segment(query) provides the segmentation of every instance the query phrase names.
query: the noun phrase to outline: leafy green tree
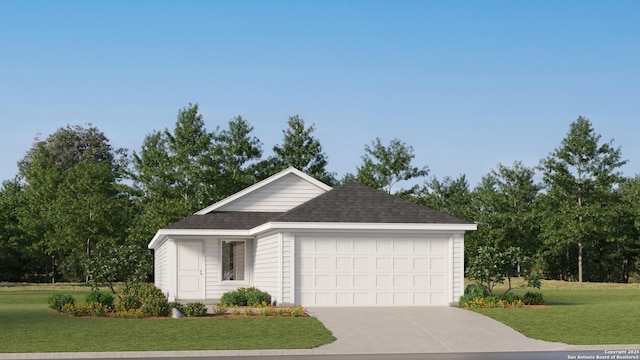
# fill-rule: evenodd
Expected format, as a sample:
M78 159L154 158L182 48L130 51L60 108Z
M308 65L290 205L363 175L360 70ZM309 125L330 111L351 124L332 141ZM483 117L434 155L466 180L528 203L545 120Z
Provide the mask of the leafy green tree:
M126 164L126 151L112 149L103 133L94 127L87 128L67 126L58 130L43 141L37 140L19 165L20 172L24 180L24 204L17 212L21 229L29 238L34 239L32 247L41 251L50 259L53 281L58 273L68 280L80 280L82 276L82 262L90 253L91 246L96 242L107 237L122 242L124 231L128 226L128 218L112 215L113 211L127 208L129 200L119 192L124 188L118 184L122 166Z
M274 174L289 167L294 167L329 185L335 185L336 181L334 174L328 172L326 168L328 160L326 154L322 151L322 147L319 141L313 135L315 128L313 124L306 128L304 120L297 115L289 117L287 130L283 130L284 137L282 145L275 145L273 149L274 155L266 161L271 162L270 173Z
M44 271L44 268L38 269L37 265L41 262L39 258L32 253L31 248L32 239L28 238L20 228L19 220L17 213L24 204L23 187L17 178L10 181L4 181L0 190L0 281L14 281L35 280L29 275Z
M115 288L116 282L124 282L124 294L129 293L129 289L148 280L149 274L152 273L153 262L151 252L134 244L127 245L103 246L96 249L96 256L90 258L85 264L90 284L95 288L105 285L115 294L120 296Z
M467 221L473 221L474 215L472 209L472 195L465 175L461 175L457 178L445 177L441 180L433 177L427 181L420 187L412 189L398 195L427 207L443 212Z
M257 172L258 162L262 155L262 143L257 137L252 136L253 126L246 120L240 116L232 118L228 123L228 128L221 131L216 140L213 155L213 159L219 167L218 184L219 188L218 192L219 196L216 201L233 194L241 190L254 183L258 180L256 176Z
M207 132L204 121L197 104L188 106L179 110L174 130L155 131L146 136L139 154L134 151L132 168L129 174L133 181L135 201L138 216L134 217L134 222L129 231L129 241L141 245L148 243L156 231L208 205L219 197L216 191L218 168L215 162L211 160L213 156L215 132Z
M380 139L376 138L370 145L365 145L365 155L362 156L363 164L357 168L356 178L358 182L371 187L385 191L390 194L394 185L401 181L405 181L427 176L428 170L427 166L420 168L416 167L411 164L415 156L413 147L397 139L392 139L388 146L383 145Z
M615 198L614 189L623 181L619 168L627 162L621 159L621 150L613 147L612 142L600 144L600 135L596 134L590 121L584 117L580 117L571 124L569 132L557 149L541 162L540 167L543 173L543 181L546 192L542 197L543 218L541 232L544 243L542 254L547 269L551 268L561 277L572 277L576 266L578 281L582 282L584 277L585 254L588 269L592 269L585 275L588 280L597 280L596 274L600 271L597 249L605 242L613 238L607 227L617 222L617 214L614 210Z
M534 181L535 173L534 168L528 168L520 162L515 162L511 168L500 164L493 170L482 178L481 182L474 190L473 194L475 213L474 219L478 224L478 230L470 235L482 245L490 245L502 250L512 247L516 247L522 250L525 256L534 257L540 245L538 238L539 230L536 215L536 200L542 187ZM473 249L469 249L468 255L473 257Z
M524 276L526 281L526 285L532 287L540 288L540 279L537 273L531 271L533 263L530 257L525 256L518 247L509 247L501 250L493 246L482 246L478 248L476 255L469 260L469 265L466 269L466 275L469 279L477 282L487 287L492 296L495 285L502 284L507 280L508 286L506 291L501 296L505 295L512 290L512 278L517 277Z

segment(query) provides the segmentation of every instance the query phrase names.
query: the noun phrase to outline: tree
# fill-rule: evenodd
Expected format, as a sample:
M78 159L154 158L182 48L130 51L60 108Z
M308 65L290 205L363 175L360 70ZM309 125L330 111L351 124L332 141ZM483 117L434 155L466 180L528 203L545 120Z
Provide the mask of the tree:
M248 121L239 116L231 119L228 123L228 128L220 132L219 136L217 136L213 154L214 161L218 164L219 168L218 182L220 199L224 198L237 192L256 182L256 172L257 161L262 157L262 142L256 137L251 135L254 128Z
M413 147L404 143L397 139L392 139L388 146L384 146L378 137L370 145L365 145L365 155L362 156L363 164L357 168L357 172L356 177L358 182L371 187L385 191L391 195L393 186L399 182L427 176L429 171L426 166L421 168L415 167L410 164L415 157Z
M128 289L137 284L142 283L148 280L148 275L152 272L153 262L151 252L136 245L131 244L128 245L102 246L96 249L97 256L90 258L86 263L86 271L88 275L90 284L95 288L105 284L115 295L121 296L115 289L115 282L124 282L125 288L123 293L128 293Z
M91 246L95 243L107 238L111 241L123 241L124 231L129 225L127 217L118 217L122 210L128 207L128 198L119 194L123 187L118 184L121 174L121 169L126 163L126 150L112 150L105 135L94 127L67 126L59 129L43 141L37 140L19 164L20 172L24 180L24 206L17 211L21 230L34 241L32 246L43 252L50 259L52 280L55 280L58 273L68 280L80 280L83 272L82 263L85 257L90 255Z
M155 131L145 137L141 150L133 155L132 169L129 173L134 185L137 207L139 215L134 218L134 223L129 232L129 241L142 245L147 243L158 229L162 228L208 205L220 196L216 190L218 167L213 159L215 132L208 132L198 108L198 104L189 104L189 106L179 110L174 130Z
M567 263L562 275L571 276L573 272L571 263L577 264L578 281L583 282L583 268L586 250L594 251L593 257L587 260L587 266L592 269L585 278L590 279L595 275L598 261L595 249L611 235L607 233L606 224L614 224L616 215L613 210L614 198L614 190L623 180L619 168L627 162L621 159L621 150L613 147L612 142L600 144L600 135L596 134L590 121L584 117L580 117L571 124L569 132L557 149L541 162L540 167L543 173L543 181L546 192L543 197L545 215L542 224L542 236L545 243L543 254L548 266L550 261L561 264L560 257L565 257Z
M508 292L512 290L512 278L521 276L525 276L526 285L532 287L540 288L540 279L537 273L531 271L533 263L529 257L525 256L518 247L511 247L501 250L493 246L480 246L476 255L469 260L469 265L466 269L466 276L470 279L486 286L491 296L495 285L504 283L505 278L508 282L507 290L500 296L504 297Z
M4 181L0 190L0 281L24 281L27 276L38 271L32 268L39 263L38 259L32 255L30 249L31 245L31 241L20 228L17 213L24 204L23 187L17 178L10 181Z
M502 251L514 246L522 250L525 256L534 257L539 247L538 235L539 231L535 208L535 202L541 188L534 180L535 170L527 167L517 160L511 168L500 164L493 170L482 178L481 183L474 189L473 196L475 220L478 224L478 230L470 235L473 239L477 239L481 245L491 245Z
M434 177L427 181L420 187L398 194L402 197L438 211L440 211L467 221L473 221L473 215L471 205L472 201L471 194L467 180L465 175L460 175L458 178L444 177L441 181Z
M309 127L305 127L304 120L297 115L289 117L287 130L283 130L284 137L282 145L275 145L273 148L274 156L267 160L271 162L270 171L271 175L290 167L298 169L327 184L332 185L336 183L335 175L326 171L327 161L327 156L322 150L321 144L313 135L315 128L313 124Z

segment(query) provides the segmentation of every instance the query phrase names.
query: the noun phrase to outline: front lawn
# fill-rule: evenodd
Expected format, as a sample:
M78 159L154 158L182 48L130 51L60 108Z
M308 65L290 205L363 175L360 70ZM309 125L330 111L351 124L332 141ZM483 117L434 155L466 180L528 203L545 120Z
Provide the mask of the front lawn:
M42 285L14 286L10 284L0 284L0 353L23 352L66 352L135 351L202 350L294 349L313 348L335 340L331 333L314 317L294 318L289 317L219 318L154 319L76 318L54 312L48 308L47 299L53 292L62 292L70 294L80 301L84 300L89 287L62 285L58 286Z
M538 308L474 309L472 310L499 321L513 328L528 337L548 341L579 345L596 344L640 344L640 284L626 284L572 283L556 281L544 281L541 290L544 295L546 307ZM520 296L525 290L515 290Z

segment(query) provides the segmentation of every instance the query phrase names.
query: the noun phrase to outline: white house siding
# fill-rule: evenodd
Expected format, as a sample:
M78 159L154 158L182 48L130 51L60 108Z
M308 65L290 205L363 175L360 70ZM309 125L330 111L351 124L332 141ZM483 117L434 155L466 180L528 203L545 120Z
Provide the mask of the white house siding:
M245 280L239 281L222 281L222 273L221 254L222 240L245 240L245 260L249 260L253 255L252 247L253 247L253 240L248 239L226 238L207 238L205 242L205 298L208 300L219 300L224 293L230 291L235 290L240 287L251 287L253 268L250 260L245 262Z
M281 302L284 304L295 304L295 271L296 273L295 264L295 238L291 233L286 233L281 235L282 249L282 298Z
M450 239L449 235L354 234L335 234L297 235L295 240L296 278L295 303L310 306L448 306L453 296L450 281L451 276Z
M278 283L280 278L278 274L280 258L279 249L279 234L272 234L262 238L258 238L255 242L254 270L253 285L259 289L267 292L271 295L272 299L280 303L282 299L278 298L279 290L279 285Z
M261 188L215 210L218 211L243 211L266 212L285 212L325 192L326 191L293 174L289 174L278 180Z
M464 234L456 234L452 236L453 247L452 282L453 291L452 292L453 296L452 303L457 303L459 299L464 293Z
M166 241L154 250L154 281L156 286L166 295L169 291L169 275L168 264L169 260L168 255L168 242Z

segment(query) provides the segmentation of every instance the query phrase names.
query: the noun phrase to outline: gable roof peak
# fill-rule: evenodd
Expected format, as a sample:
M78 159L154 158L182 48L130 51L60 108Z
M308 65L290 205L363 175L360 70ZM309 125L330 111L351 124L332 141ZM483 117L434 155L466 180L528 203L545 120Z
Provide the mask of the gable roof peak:
M202 215L207 214L252 193L269 185L289 175L295 176L324 192L331 190L333 188L328 185L293 167L285 169L234 194L207 207L195 213L195 215Z

